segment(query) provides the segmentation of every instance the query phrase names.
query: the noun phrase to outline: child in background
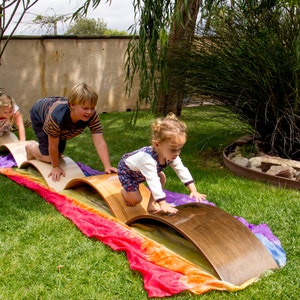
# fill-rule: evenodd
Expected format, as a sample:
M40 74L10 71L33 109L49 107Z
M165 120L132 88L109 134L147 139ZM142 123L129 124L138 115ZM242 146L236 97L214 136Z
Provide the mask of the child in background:
M154 213L161 212L171 214L176 214L178 210L170 205L166 201L166 195L163 190L166 182L166 177L162 170L169 165L175 172L181 181L186 185L190 192L190 197L194 198L198 203L206 199L206 195L198 193L192 177L188 169L183 164L179 156L183 146L186 142L186 124L178 120L174 114L170 113L163 119L156 119L152 125L152 146L147 146L129 153L123 155L118 165L118 173L119 179L123 187L121 191L123 198L128 206L135 206L143 200L139 188L139 184L146 181L150 189L151 193L147 210Z
M26 145L27 159L37 159L52 164L52 169L49 175L53 181L59 181L61 176L65 176L65 171L61 168L59 159L62 155L66 146L66 141L82 133L86 127L89 127L93 138L93 142L106 173L116 172L118 170L111 166L107 145L103 135L100 119L95 109L98 100L98 96L92 87L84 83L81 83L74 86L70 92L69 98L57 97L49 97L38 100L33 106L30 111L30 116L33 129L38 139L39 145L33 144Z
M0 98L0 137L4 135L6 133L11 131L11 128L14 122L16 126L17 126L19 135L19 140L21 141L25 141L26 139L25 127L24 125L22 116L19 110L19 107L15 102L13 98L7 95L1 95Z

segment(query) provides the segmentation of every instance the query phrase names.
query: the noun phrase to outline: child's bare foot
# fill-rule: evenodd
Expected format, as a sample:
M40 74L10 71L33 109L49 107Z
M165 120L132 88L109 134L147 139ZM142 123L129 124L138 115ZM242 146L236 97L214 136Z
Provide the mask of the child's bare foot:
M31 160L35 159L35 158L31 152L31 145L29 144L30 145L26 145L25 148L27 160Z
M150 200L147 208L147 211L150 213L156 213L161 211L160 205L156 202L154 200L152 203Z
M132 207L136 206L136 204L134 203L132 203L124 199L126 205Z
M121 193L126 205L132 207L136 206L137 203L135 202L130 202L130 200L126 199L124 194L125 194L124 188L123 190L122 188Z

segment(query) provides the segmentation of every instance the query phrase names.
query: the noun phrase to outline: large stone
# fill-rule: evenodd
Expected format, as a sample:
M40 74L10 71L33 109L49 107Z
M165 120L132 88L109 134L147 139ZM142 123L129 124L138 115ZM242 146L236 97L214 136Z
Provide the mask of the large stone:
M257 156L255 157L253 157L249 159L249 168L253 169L255 168L259 168L261 166L262 158Z
M271 156L265 155L261 157L263 163L266 163L274 165L281 165L293 167L295 169L296 169L300 170L300 162L295 160L285 159L278 157Z
M278 176L288 178L293 178L296 173L296 172L292 167L288 166L287 166L274 165L270 167L270 169L265 173L274 176Z
M242 155L238 155L236 156L231 160L235 163L240 166L244 167L248 167L249 161L247 158L240 156Z

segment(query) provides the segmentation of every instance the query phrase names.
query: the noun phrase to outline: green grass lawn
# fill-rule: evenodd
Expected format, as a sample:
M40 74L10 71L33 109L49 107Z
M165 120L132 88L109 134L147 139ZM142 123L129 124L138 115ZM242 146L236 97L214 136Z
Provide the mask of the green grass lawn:
M8 300L13 299L101 299L148 299L147 294L143 288L143 280L139 273L130 269L124 252L115 252L102 243L86 237L67 219L58 213L56 209L36 194L1 175L0 182L1 193L0 206L0 299ZM273 299L299 299L299 270L300 244L299 211L300 195L298 191L281 188L235 176L222 165L222 150L237 138L249 132L247 127L224 108L220 106L206 106L183 109L182 118L188 125L188 140L182 151L181 157L193 175L199 191L206 194L208 199L231 214L241 216L251 223L255 224L266 223L280 240L287 255L287 265L241 291L233 293L225 292L212 292L202 295L196 295L186 292L170 297L174 299ZM146 145L150 144L150 126L153 116L150 112L142 111L134 129L129 124L131 112L105 114L101 115L106 140L109 147L112 164L116 166L122 154ZM68 142L65 154L75 161L84 163L95 169L102 170L102 166L98 158L89 131L84 133ZM186 189L171 170L167 169L167 189L173 191L187 193ZM27 128L27 139L35 139L31 128Z

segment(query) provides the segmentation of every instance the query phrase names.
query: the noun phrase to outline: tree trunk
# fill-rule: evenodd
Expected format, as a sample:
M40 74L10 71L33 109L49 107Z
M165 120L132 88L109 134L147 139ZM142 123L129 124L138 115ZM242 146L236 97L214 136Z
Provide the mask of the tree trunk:
M200 5L200 0L196 0L190 1L188 11L185 11L184 4L184 0L178 0L176 7L177 13L181 14L180 22L173 21L172 27L170 32L167 57L167 68L165 77L160 80L165 80L166 85L160 85L167 87L160 89L159 97L155 109L155 113L158 115L165 115L170 112L172 112L178 116L181 115L183 99L185 95L184 91L185 89L185 72L183 69L180 74L173 72L172 65L176 64L176 60L178 59L178 54L183 58L185 53L189 51L193 41L196 23Z

